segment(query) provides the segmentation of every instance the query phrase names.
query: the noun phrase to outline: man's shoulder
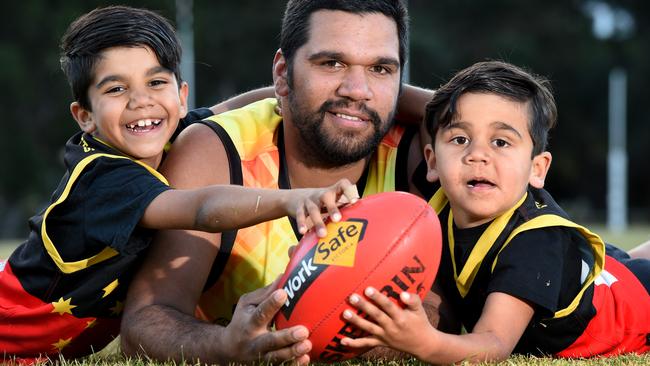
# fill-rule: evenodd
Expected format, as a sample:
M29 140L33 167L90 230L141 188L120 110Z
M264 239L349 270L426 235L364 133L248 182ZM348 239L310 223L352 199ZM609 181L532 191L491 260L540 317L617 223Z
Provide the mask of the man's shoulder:
M207 119L204 123L217 135L228 150L235 150L244 159L248 159L270 150L277 150L277 132L281 125L282 117L277 113L276 109L277 103L275 99L264 99L244 107L213 116Z

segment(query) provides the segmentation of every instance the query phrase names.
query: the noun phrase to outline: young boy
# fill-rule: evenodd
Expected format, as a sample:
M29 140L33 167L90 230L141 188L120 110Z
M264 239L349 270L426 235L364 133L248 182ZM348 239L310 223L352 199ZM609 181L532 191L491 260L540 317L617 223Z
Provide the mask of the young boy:
M650 314L650 260L632 260L621 251L606 245L597 235L570 220L543 187L552 156L546 149L548 131L556 123L556 107L547 81L503 62L483 62L467 68L438 90L426 109L425 122L433 140L425 149L429 180L439 179L441 188L430 202L439 214L443 231L443 251L438 281L468 333L460 335L446 334L430 327L418 297L403 292L400 297L404 310L373 288L365 289L366 299L355 293L350 298L350 304L368 315L368 321L349 309L344 312L343 317L371 335L359 339L344 338L342 344L353 347L385 345L410 353L427 362L439 364L505 360L512 352L573 357L649 352Z
M246 189L238 186L216 186L193 190L173 190L156 170L163 156L163 150L186 112L187 85L181 81L179 70L181 48L173 29L166 19L152 11L117 6L93 10L72 23L62 40L62 67L71 85L75 100L69 109L82 130L67 142L65 152L66 173L52 197L51 205L30 220L31 236L4 262L0 262L0 351L6 360L16 357L25 361L62 354L68 357L81 356L99 350L118 334L121 312L127 287L150 242L155 229L189 229L218 232L288 215L296 216L300 230L305 233L308 214L321 237L325 228L320 213L323 206L335 221L340 217L336 201L343 196L352 202L357 196L355 187L345 180L325 189L283 190Z

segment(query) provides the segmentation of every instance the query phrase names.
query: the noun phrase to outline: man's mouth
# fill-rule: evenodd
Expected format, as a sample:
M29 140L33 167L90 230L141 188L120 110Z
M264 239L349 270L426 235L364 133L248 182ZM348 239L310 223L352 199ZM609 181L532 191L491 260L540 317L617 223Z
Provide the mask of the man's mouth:
M157 127L162 121L161 119L141 119L136 121L135 121L126 125L126 129L136 132L141 131L145 131L153 129Z
M335 113L336 116L340 118L352 121L356 121L359 122L364 121L364 120L358 117L345 114L341 113Z

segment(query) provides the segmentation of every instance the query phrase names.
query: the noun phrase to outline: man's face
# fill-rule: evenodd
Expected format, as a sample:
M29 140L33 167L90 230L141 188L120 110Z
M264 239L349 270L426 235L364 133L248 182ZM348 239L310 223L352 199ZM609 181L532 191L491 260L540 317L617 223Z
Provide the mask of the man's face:
M391 125L399 90L400 77L399 48L397 29L394 20L381 14L366 14L360 15L339 11L322 10L312 13L308 41L295 53L291 78L291 86L288 97L289 106L283 112L286 121L295 127L301 139L300 149L303 154L301 158L306 165L325 168L339 167L358 161L372 153Z

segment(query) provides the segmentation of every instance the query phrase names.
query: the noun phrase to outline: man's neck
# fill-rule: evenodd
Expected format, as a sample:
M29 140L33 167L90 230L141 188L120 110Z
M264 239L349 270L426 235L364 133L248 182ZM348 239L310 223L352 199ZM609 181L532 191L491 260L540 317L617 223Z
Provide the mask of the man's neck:
M350 182L355 183L360 179L364 172L366 165L368 159L363 159L357 162L340 167L330 168L322 168L311 166L305 163L303 154L301 150L297 145L299 137L293 134L284 127L284 157L286 164L286 170L291 188L322 187L331 185L344 178L348 179Z
M367 159L338 168L322 168L306 166L298 157L295 153L290 152L289 148L287 147L285 159L287 166L287 172L291 188L322 187L331 185L344 178L348 179L351 183L356 183L363 174L366 165Z

